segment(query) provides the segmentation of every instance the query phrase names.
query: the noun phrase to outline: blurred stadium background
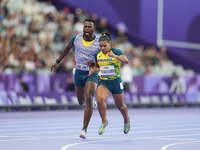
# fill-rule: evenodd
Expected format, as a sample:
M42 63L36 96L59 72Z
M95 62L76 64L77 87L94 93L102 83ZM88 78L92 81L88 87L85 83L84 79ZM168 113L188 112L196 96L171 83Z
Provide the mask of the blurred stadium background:
M113 43L113 47L119 48L123 50L129 59L130 63L121 67L121 75L124 82L125 90L125 99L126 103L129 107L174 106L199 106L200 102L200 76L198 75L200 71L200 15L200 0L128 0L124 1L104 0L54 0L50 1L40 0L0 0L0 107L2 111L19 110L50 109L57 109L78 108L78 104L74 90L72 70L75 66L73 49L70 55L66 57L55 73L50 73L50 67L55 61L59 54L74 34L82 32L84 18L92 17L96 22L97 34L108 31L112 33ZM111 97L108 101L109 106L113 106L113 101Z

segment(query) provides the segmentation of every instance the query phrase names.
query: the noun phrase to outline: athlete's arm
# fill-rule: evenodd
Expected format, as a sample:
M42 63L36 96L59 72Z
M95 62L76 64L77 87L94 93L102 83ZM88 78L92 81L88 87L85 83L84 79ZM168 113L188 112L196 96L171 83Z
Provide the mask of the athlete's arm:
M96 73L100 71L99 64L98 66L97 59L97 55L99 51L99 50L94 54L95 62L88 62L88 64L91 68L89 72L88 76L93 75L91 74Z
M100 71L100 70L99 66L96 66L96 65L91 68L93 69L90 69L88 76L93 75L91 74L96 73Z
M71 41L69 43L62 52L59 57L56 61L57 64L59 64L65 56L69 53L71 48L72 48L73 45Z
M88 61L87 63L89 67L91 67L95 66L95 62Z
M128 57L127 59L126 55L122 54L123 55L117 55L109 52L108 55L109 56L117 59L123 63L128 64Z
M55 71L58 66L62 60L70 51L70 50L73 46L74 36L72 39L62 52L59 57L56 61L56 63L54 63L51 67L51 71Z

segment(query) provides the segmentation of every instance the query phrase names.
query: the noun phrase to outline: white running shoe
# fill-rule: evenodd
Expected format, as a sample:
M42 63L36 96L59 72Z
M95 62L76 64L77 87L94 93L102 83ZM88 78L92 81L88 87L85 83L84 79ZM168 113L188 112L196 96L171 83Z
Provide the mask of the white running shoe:
M82 129L80 134L80 138L85 139L86 139L86 130Z

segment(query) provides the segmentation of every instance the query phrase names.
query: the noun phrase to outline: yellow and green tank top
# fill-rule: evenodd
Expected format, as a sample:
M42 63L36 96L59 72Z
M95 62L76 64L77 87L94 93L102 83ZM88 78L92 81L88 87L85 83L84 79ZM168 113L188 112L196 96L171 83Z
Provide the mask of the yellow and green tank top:
M111 57L108 56L108 54L105 54L100 50L99 49L95 55L95 59L98 64L100 68L100 72L99 73L100 79L105 80L113 80L117 78L120 78L120 61L118 59ZM114 53L116 55L122 55L123 53L120 49L112 48L111 49L111 53Z

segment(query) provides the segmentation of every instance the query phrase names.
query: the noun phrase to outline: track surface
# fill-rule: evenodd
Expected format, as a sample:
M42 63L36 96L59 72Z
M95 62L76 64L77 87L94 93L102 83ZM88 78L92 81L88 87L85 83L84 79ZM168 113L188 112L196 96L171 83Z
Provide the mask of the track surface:
M97 110L94 111L88 130L87 139L84 140L79 138L79 134L82 126L83 114L83 110L48 111L26 112L4 112L0 113L0 149L3 150L81 150L100 150L104 149L115 150L160 150L199 150L200 144L200 108L155 108L153 109L129 109L129 114L131 121L131 130L129 134L125 135L123 133L123 120L121 115L118 110L114 109L108 110L107 113L109 124L104 135L100 136L97 133L101 121Z

